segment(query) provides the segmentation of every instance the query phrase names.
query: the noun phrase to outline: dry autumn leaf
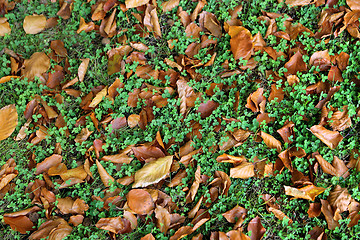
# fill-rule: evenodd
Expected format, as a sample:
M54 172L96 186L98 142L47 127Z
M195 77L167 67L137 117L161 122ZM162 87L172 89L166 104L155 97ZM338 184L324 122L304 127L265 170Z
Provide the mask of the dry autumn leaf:
M343 139L343 138L340 133L336 131L332 131L328 130L324 127L320 125L315 125L310 128L310 129L313 134L317 137L331 149L335 149L338 145Z
M309 200L314 201L316 196L317 196L325 191L325 188L319 187L317 187L313 185L308 185L299 189L287 186L284 186L285 190L285 194L288 195L292 196L296 198L300 198Z
M23 25L24 31L28 34L36 34L40 32L45 29L46 23L46 17L43 15L29 15L31 16L26 16L24 19Z
M15 104L11 104L13 105L8 105L0 109L0 124L1 122L0 129L0 141L5 139L9 137L12 134L16 127L18 123L18 116Z
M126 195L128 205L131 210L137 214L142 215L149 214L153 211L154 207L154 201L150 193L142 189L133 189Z
M168 173L169 173L171 165L173 161L173 156L165 156L167 157L162 157L144 165L144 167L139 170L135 173L135 181L133 185L131 186L134 188L141 187L145 187L158 182L164 178L165 178Z

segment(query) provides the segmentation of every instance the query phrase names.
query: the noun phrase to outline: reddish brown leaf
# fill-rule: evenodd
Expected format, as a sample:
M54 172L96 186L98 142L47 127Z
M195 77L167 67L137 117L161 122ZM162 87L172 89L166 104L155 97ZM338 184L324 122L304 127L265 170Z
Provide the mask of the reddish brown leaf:
M108 187L112 184L111 183L115 182L115 179L109 175L109 174L97 159L96 162L96 163L100 177L103 183L106 187Z
M252 240L258 240L262 239L264 234L265 234L266 230L261 223L261 221L260 217L257 216L249 222L247 229L251 234L251 236L249 232L250 238Z
M334 220L334 213L332 209L327 200L325 200L321 199L321 212L323 213L328 224L328 229L333 230L337 227L340 227L340 223L339 225L338 221Z
M4 220L5 224L10 225L11 228L15 231L17 231L23 234L26 234L28 230L29 231L32 231L34 226L33 222L26 216L8 217L4 216Z
M39 162L36 166L36 170L35 174L37 175L47 171L48 170L52 167L55 167L60 164L62 160L62 156L57 154L53 154L53 155L47 158L40 163Z
M296 73L298 72L302 72L307 70L307 66L302 57L303 55L299 52L301 51L297 51L290 59L285 65L284 67L288 70L285 74L285 76L294 75L298 74Z
M309 208L307 212L310 218L317 217L321 214L321 204L319 203L310 203L310 204Z
M237 60L241 58L246 60L250 59L250 58L253 53L253 49L254 45L252 36L250 32L250 31L243 27L239 26L230 26L229 30L229 34L231 37L230 42L231 50L234 56L234 59Z
M246 107L250 109L254 112L264 112L265 108L266 98L263 96L264 90L263 88L259 88L253 93L251 93L247 99L247 102Z
M157 220L157 226L160 230L162 233L166 234L168 229L169 229L171 221L170 217L170 213L164 208L160 206L157 206L155 210L155 216Z
M154 207L154 203L153 199L150 194L146 191L142 189L132 189L127 195L126 197L129 208L137 214L142 215L149 214L153 211Z

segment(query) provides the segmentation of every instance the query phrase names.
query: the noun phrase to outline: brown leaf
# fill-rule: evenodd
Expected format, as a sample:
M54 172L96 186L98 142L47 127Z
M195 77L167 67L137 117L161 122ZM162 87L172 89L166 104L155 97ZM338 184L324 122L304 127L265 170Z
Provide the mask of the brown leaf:
M247 179L251 177L255 176L254 164L250 162L242 162L242 163L234 168L231 168L230 171L230 177L235 178Z
M46 72L50 67L50 59L45 53L41 52L36 52L31 55L30 59L26 59L24 62L24 66L23 75L31 81L34 80L34 77L38 77L40 78L42 74Z
M1 122L0 129L0 141L5 139L9 137L12 134L16 127L18 123L18 115L17 113L15 104L11 104L13 105L8 105L0 109L0 124Z
M43 15L34 15L30 16L26 16L24 19L23 25L24 31L28 34L36 34L40 32L45 29L46 23L46 17Z
M230 26L229 30L229 34L231 37L230 42L231 50L234 56L234 59L237 60L241 58L246 60L250 59L250 58L253 53L253 46L254 48L253 38L249 30L243 27L239 26Z
M340 225L338 221L334 220L334 213L332 209L327 200L320 199L322 207L321 208L321 212L323 213L328 224L328 229L333 230L337 227L340 227Z
M106 230L111 232L117 234L124 230L125 226L123 219L119 216L119 217L106 218L102 218L97 222L95 226L100 229Z
M150 194L146 191L142 189L132 189L127 195L126 197L129 208L137 214L141 215L150 214L154 208L154 203L153 199Z
M324 127L320 125L315 125L310 128L310 129L313 134L317 137L331 149L335 149L338 145L340 141L342 141L343 138L340 133L336 131L332 131L328 130Z
M284 91L282 87L278 88L277 89L276 84L272 84L271 86L271 90L268 100L269 102L276 99L277 102L281 102L284 98Z
M78 78L81 83L83 81L89 64L90 60L91 59L87 58L85 59L81 59L82 62L81 63L79 66L78 71Z
M85 18L80 17L80 22L79 27L77 31L78 34L83 31L88 32L89 32L95 29L95 25L94 22L92 22L86 23L84 19Z
M328 199L327 199L331 206L341 213L349 210L349 206L351 202L352 198L347 189L345 188L341 188L338 184L329 194Z
M137 114L131 114L130 116L129 114L127 121L128 125L130 128L134 128L137 124L138 126L138 124L140 120L140 116Z
M156 224L158 228L159 228L162 233L166 234L168 229L169 229L171 221L170 217L170 213L164 208L158 205L155 210L155 216L157 220Z
M346 4L349 6L352 11L355 11L360 10L360 2L356 0L346 0Z
M317 196L326 190L324 189L326 188L318 187L317 187L313 185L308 185L299 189L287 186L284 186L286 195L294 196L296 198L308 199L309 200L314 201L316 196Z
M42 162L37 164L36 166L36 170L35 175L37 175L47 171L51 168L54 167L58 166L61 162L62 160L62 156L57 154L53 154L53 155L49 157L44 159Z
M299 6L303 6L308 5L311 3L311 0L285 0L285 3L291 7Z
M192 233L193 232L193 228L189 226L183 226L177 230L173 236L171 236L169 240L178 240Z
M281 152L282 146L281 147L281 142L279 141L269 134L266 133L262 131L260 133L261 138L263 139L265 143L269 148L274 149L274 148L277 149L278 152Z
M337 174L336 169L328 162L319 154L317 153L318 152L314 153L314 156L320 165L323 171L324 172L331 175L336 176Z
M83 215L76 215L74 216L70 216L70 218L69 223L75 225L73 226L77 226L83 223L84 217Z
M84 200L80 199L79 198L74 201L72 198L68 197L64 198L60 198L56 200L58 201L57 208L64 214L84 214L89 208L89 207L85 202Z
M92 100L88 107L93 108L97 106L107 94L107 85L106 87L96 94L95 98Z
M337 176L341 177L346 178L350 175L349 169L348 168L342 160L336 156L334 156L332 164L336 171Z
M285 74L285 76L294 75L296 75L298 71L299 72L307 71L307 66L302 57L303 55L299 52L301 51L297 51L290 59L285 65L284 67L288 70Z
M83 128L81 131L76 137L74 141L81 144L83 142L87 140L89 136L93 133L93 131L89 131L88 128Z
M64 219L60 218L56 218L47 221L41 224L39 228L35 232L30 235L28 239L32 240L35 239L42 239L46 238L50 240L62 239L69 235L71 233L72 229Z
M125 4L127 9L132 8L138 7L146 4L149 3L149 0L125 0Z
M258 88L255 92L251 93L247 99L247 103L245 107L249 108L250 109L254 112L264 112L264 107L266 102L266 98L263 96L264 90L263 88ZM262 106L263 104L263 108Z
M139 170L135 173L135 181L133 185L132 186L133 188L140 187L145 187L155 183L157 183L161 180L166 177L170 170L171 165L173 161L173 156L167 156L165 157L158 158L158 159L144 165L144 167Z
M262 239L264 234L265 234L266 230L261 223L261 221L260 217L256 216L258 217L253 218L249 223L247 229L251 234L250 239L253 240L258 240Z
M309 217L311 218L318 217L321 213L321 204L319 203L310 203L310 204L309 208L307 212Z
M108 174L108 173L98 160L96 160L96 164L98 169L99 174L103 183L106 187L108 187L112 184L111 183L115 182L115 179Z
M247 211L246 209L242 207L237 205L232 209L222 214L228 222L233 223L240 222L240 224L236 224L237 227L241 227L240 226L244 221L246 217L247 213Z
M293 130L293 129L295 125L293 122L289 122L281 128L276 131L280 134L284 142L291 144L295 138L295 134ZM292 140L288 139L292 136L293 136Z
M150 233L146 235L139 240L156 240L151 233Z
M8 217L4 216L3 219L5 223L6 224L11 226L12 230L17 231L23 234L26 234L28 230L29 231L32 231L34 227L34 225L32 221L26 216L22 215L24 216Z
M171 11L171 10L179 5L180 0L168 0L170 1L163 2L161 5L163 12L166 12Z
M293 221L280 210L272 207L270 207L269 206L268 211L272 212L275 216L277 218L282 221L284 218L287 219L288 219L288 223L289 225L293 223Z
M3 83L10 81L13 79L17 79L21 77L17 76L14 76L10 75L12 76L5 76L1 78L0 79L0 84Z
M309 63L310 65L315 66L320 68L320 71L324 71L328 70L331 66L331 59L327 49L323 51L318 51L314 53L313 54L310 58Z
M11 32L10 24L7 21L8 19L4 17L0 17L0 36L2 37L6 35L6 34L10 34ZM1 80L0 82L1 84Z

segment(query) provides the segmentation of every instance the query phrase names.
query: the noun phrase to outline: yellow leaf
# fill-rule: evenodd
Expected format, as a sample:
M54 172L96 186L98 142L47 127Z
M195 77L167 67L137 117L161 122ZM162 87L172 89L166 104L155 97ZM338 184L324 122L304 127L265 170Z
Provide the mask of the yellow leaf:
M145 187L155 183L157 183L164 178L169 173L173 158L173 156L164 156L166 157L158 158L158 159L147 164L142 168L135 173L135 181L133 185L131 186L134 188L141 187Z
M98 93L97 94L90 104L89 105L90 108L93 108L97 106L107 94L107 87L106 87Z
M12 134L16 127L18 123L18 115L16 109L15 104L11 104L13 105L8 105L0 109L0 141L5 139L9 137Z

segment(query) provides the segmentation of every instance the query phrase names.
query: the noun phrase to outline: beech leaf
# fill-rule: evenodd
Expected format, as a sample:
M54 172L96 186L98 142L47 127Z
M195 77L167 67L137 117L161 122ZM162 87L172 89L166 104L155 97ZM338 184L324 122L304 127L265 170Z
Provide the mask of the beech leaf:
M133 185L131 186L134 188L141 187L145 187L155 183L157 183L161 180L166 177L170 170L171 165L173 160L173 156L165 156L167 157L158 158L158 159L144 165L144 167L139 170L135 173L135 181Z
M18 116L15 104L11 104L13 105L8 105L0 109L0 141L5 139L9 137L12 134L16 127L18 123Z

